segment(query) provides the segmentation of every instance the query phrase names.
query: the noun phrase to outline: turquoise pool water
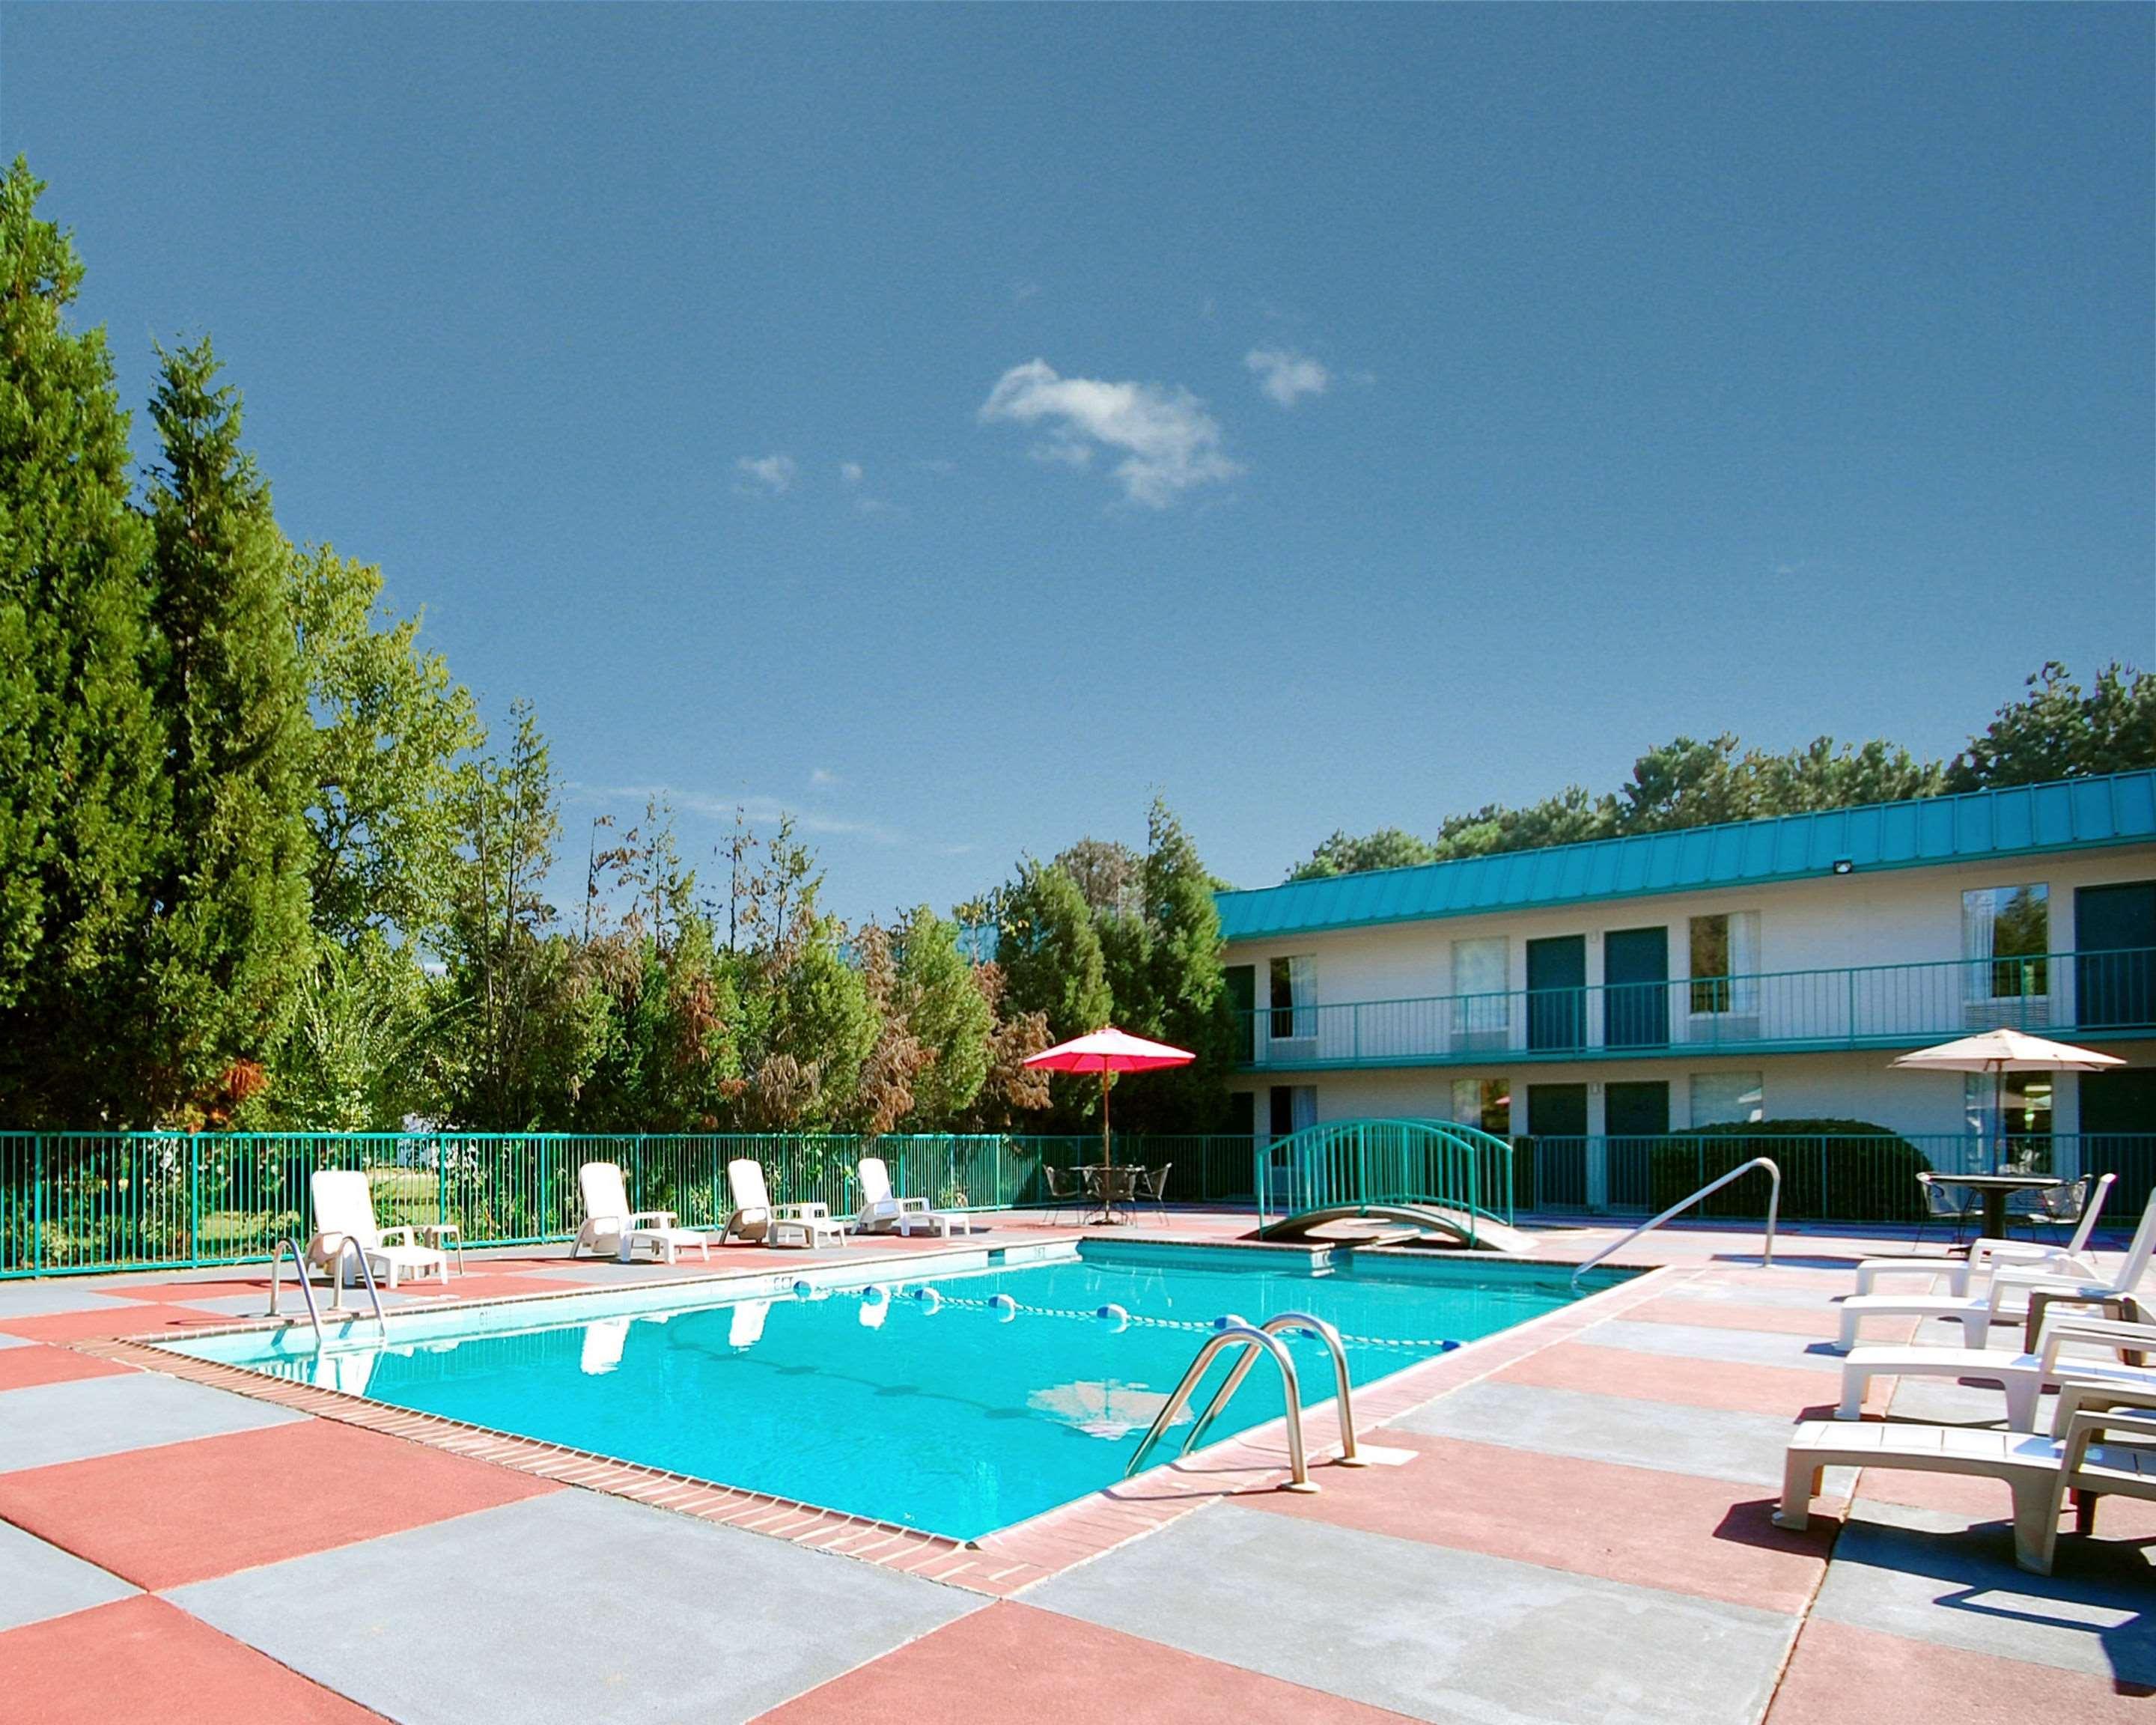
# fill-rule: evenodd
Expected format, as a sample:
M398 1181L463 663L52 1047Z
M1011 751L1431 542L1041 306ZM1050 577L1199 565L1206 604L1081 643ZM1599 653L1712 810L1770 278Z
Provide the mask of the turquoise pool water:
M1356 1385L1568 1303L1564 1271L1450 1260L1312 1271L1301 1260L1244 1251L1089 1243L1081 1257L1020 1267L836 1290L548 1323L501 1333L429 1333L392 1320L392 1346L337 1346L317 1358L305 1331L206 1338L177 1350L321 1382L396 1405L962 1538L985 1533L1114 1482L1217 1317L1233 1312L1255 1322L1283 1310L1313 1311L1342 1331ZM1279 1415L1279 1375L1261 1363L1207 1435L1209 1442ZM1332 1394L1332 1373L1321 1346L1291 1340L1306 1404ZM1309 1429L1314 1449L1334 1440L1328 1420ZM1127 1325L1094 1315L1106 1304L1125 1308Z

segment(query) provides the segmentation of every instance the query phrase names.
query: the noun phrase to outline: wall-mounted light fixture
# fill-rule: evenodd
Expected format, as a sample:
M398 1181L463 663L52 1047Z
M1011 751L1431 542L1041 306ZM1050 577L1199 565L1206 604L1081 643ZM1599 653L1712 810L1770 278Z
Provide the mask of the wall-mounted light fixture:
M1852 859L1843 858L1835 860L1832 865L1832 874L1838 875L1845 875L1854 872L1855 865Z

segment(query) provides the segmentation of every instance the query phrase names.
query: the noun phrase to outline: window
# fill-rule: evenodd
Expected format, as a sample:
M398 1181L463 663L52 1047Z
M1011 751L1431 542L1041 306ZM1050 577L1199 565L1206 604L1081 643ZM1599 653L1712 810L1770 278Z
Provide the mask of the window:
M2052 1130L2054 1081L2051 1074L2039 1072L2007 1072L1998 1081L1998 1101L2001 1118L1994 1121L1994 1079L1991 1074L1964 1074L1966 1111L1970 1129L1994 1150L2003 1150L2002 1163L2029 1153L2046 1157Z
M1695 1127L1713 1125L1758 1122L1764 1118L1763 1076L1758 1071L1700 1073L1692 1074L1690 1080L1690 1124Z
M1452 989L1454 996L1454 1033L1468 1046L1504 1046L1510 1024L1509 962L1507 938L1502 936L1455 941L1452 944Z
M1758 912L1744 911L1693 917L1689 922L1691 1011L1695 1014L1748 1014L1758 1013L1759 923Z
M1509 1084L1504 1079L1455 1079L1451 1086L1453 1122L1503 1137L1511 1134L1511 1098Z
M1317 1032L1314 998L1314 958L1306 954L1272 958L1269 968L1270 1019L1270 1036L1276 1040L1313 1038Z
M1963 895L1964 944L1969 998L1978 1000L2041 997L2048 994L2048 886L2041 884L1966 891Z

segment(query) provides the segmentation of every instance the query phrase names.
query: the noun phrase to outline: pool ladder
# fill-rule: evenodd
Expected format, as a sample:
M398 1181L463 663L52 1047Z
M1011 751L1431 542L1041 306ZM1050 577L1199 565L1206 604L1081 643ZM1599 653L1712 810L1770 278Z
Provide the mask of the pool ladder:
M1138 1473L1152 1449L1189 1401L1199 1380L1215 1358L1232 1348L1241 1355L1194 1421L1177 1450L1178 1456L1189 1454L1231 1399L1261 1354L1270 1357L1280 1370L1283 1390L1291 1476L1286 1490L1308 1493L1320 1489L1309 1480L1296 1367L1281 1337L1282 1332L1300 1332L1320 1341L1331 1356L1336 1382L1336 1403L1342 1449L1334 1465L1353 1466L1367 1465L1358 1451L1348 1369L1340 1335L1332 1324L1310 1312L1293 1312L1280 1313L1255 1327L1239 1320L1225 1321L1218 1332L1205 1342L1141 1441L1126 1469L1126 1478Z
M289 1250L295 1262L295 1276L313 1331L317 1351L324 1345L325 1335L322 1319L307 1275L304 1250L295 1238L280 1239L273 1252L269 1317L280 1317L280 1278L284 1255ZM341 1236L330 1267L334 1293L332 1310L341 1311L341 1264L347 1255L355 1255L372 1304L372 1314L383 1339L387 1341L386 1319L378 1290L363 1249L352 1235Z

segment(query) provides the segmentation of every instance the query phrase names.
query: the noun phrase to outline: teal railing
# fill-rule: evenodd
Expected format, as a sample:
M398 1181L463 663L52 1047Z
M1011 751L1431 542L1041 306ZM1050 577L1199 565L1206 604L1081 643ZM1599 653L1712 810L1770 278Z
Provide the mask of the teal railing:
M890 1135L871 1141L850 1134L583 1134L423 1132L377 1133L0 1132L0 1278L131 1267L187 1267L265 1260L279 1238L307 1233L309 1176L320 1168L366 1171L382 1225L454 1222L468 1245L526 1245L572 1239L581 1219L577 1170L586 1161L618 1162L639 1208L675 1209L685 1225L716 1225L727 1213L726 1163L743 1156L760 1161L775 1202L822 1202L840 1215L857 1207L855 1163L865 1153L883 1156L898 1189L947 1208L1000 1209L1046 1202L1043 1167L1067 1168L1098 1158L1097 1136ZM1175 1203L1248 1202L1251 1195L1251 1139L1246 1135L1129 1136L1116 1142L1118 1161L1171 1169L1167 1195Z
M1248 1070L1312 1070L1330 1067L1481 1064L1494 1060L1573 1060L1589 1050L1632 1057L1744 1052L1781 1047L1830 1049L1914 1045L2005 1026L2045 1035L2070 1032L2097 1038L2156 1034L2156 948L1788 971L1555 988L1265 1007L1245 1013L1241 1063Z
M1260 1147L1255 1153L1257 1203L1261 1223L1269 1217L1344 1204L1386 1203L1433 1204L1510 1224L1514 1219L1513 1146L1506 1140L1466 1126L1423 1119L1365 1119L1314 1125Z

